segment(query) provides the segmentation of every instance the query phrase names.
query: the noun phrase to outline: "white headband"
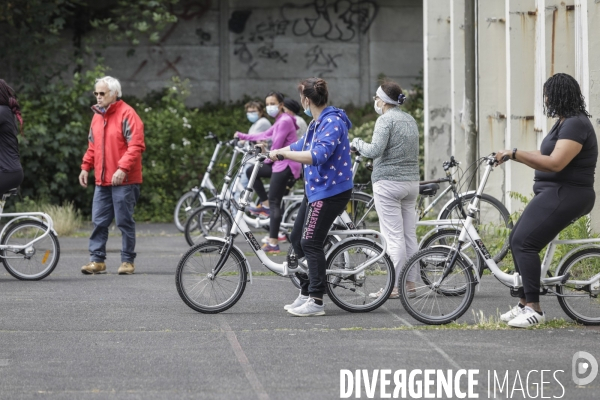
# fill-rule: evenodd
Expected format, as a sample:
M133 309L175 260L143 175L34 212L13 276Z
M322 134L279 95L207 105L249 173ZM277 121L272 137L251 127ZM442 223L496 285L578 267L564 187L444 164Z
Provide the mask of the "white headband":
M383 101L388 104L395 105L397 106L403 104L405 98L404 94L400 94L399 98L395 101L390 98L383 90L380 85L377 90L376 92L376 96L380 98Z

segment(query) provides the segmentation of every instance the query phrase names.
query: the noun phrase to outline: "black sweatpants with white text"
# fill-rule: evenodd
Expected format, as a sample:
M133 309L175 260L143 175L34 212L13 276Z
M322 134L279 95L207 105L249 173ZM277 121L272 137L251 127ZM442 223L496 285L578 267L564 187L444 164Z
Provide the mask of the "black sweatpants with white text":
M290 238L293 247L298 259L306 257L308 265L308 277L303 274L298 274L301 285L301 294L322 299L326 291L326 261L323 247L329 231L334 221L344 210L352 194L352 188L337 195L310 203L305 196L298 213Z

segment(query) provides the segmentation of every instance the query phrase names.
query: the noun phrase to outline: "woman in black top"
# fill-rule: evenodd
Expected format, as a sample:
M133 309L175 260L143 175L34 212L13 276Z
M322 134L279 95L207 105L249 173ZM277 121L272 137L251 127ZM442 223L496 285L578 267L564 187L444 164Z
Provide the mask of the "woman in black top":
M496 158L500 164L505 156L535 169L535 175L533 188L535 196L527 206L512 231L509 239L516 270L521 275L523 286L520 290L520 303L508 312L502 315L501 319L514 327L527 327L545 322L545 315L540 308L539 299L541 262L538 253L565 228L573 221L591 211L595 203L594 176L598 154L597 139L578 84L574 78L564 73L558 73L547 80L543 87L545 100L544 108L547 116L559 118L548 134L543 140L539 151L502 150L497 153Z
M21 115L21 110L14 91L4 80L0 79L0 196L9 190L18 187L23 180L23 171L19 159L18 141L17 137L19 130L17 125L20 124L21 134L23 121Z

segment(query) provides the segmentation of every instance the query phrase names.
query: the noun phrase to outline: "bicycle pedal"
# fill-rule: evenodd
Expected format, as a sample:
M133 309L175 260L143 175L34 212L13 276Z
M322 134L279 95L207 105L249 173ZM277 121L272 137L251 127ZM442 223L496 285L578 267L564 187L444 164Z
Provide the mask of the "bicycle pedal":
M560 282L563 285L568 281L571 275L570 271L569 273L568 271L562 278Z
M510 293L511 297L521 298L520 297L519 290L511 287L510 289Z

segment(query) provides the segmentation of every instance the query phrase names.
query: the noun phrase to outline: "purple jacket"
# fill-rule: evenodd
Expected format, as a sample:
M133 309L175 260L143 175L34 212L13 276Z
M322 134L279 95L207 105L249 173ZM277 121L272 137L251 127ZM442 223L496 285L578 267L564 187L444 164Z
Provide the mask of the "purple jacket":
M238 132L238 137L243 140L250 140L254 141L272 139L272 144L271 149L275 150L286 147L298 140L296 134L298 127L294 118L284 112L278 114L272 127L265 131L260 133L256 133L251 135ZM274 161L272 171L275 172L282 172L289 166L291 171L296 179L300 178L301 164L295 161L286 159L281 161Z

